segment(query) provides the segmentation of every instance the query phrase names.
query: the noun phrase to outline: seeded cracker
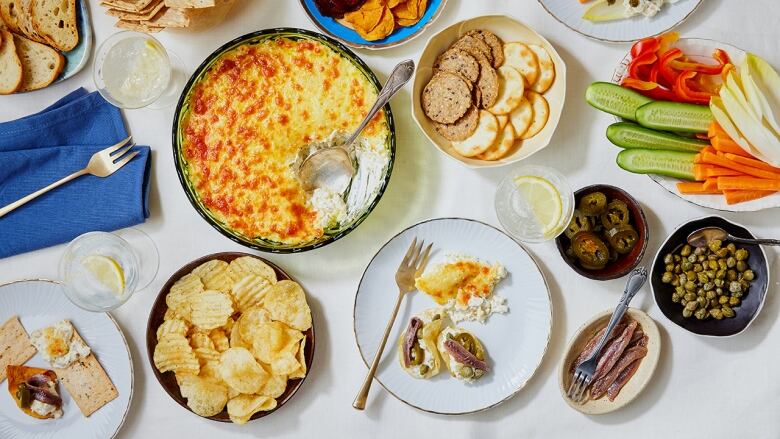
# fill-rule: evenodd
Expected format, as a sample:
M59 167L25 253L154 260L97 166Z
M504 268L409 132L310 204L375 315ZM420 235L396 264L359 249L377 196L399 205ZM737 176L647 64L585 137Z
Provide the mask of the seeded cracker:
M457 141L464 140L470 136L476 131L479 121L479 111L476 106L472 106L466 113L465 115L452 124L443 124L434 122L434 126L437 132L450 141Z
M471 90L468 84L460 76L447 72L437 72L423 90L422 103L423 109L428 117L437 122L442 123L452 123L456 121L465 114L472 105Z

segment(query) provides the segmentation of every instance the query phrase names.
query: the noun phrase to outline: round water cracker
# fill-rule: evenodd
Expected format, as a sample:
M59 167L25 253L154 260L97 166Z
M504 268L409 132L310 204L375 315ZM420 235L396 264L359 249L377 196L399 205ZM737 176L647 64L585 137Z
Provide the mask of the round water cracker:
M485 59L492 66L494 60L490 46L482 39L474 35L466 34L454 43L451 47L451 49L459 49L464 50L479 60Z
M478 61L468 53L459 49L449 49L438 57L434 65L435 69L458 74L474 84L478 80L480 69Z
M540 94L529 90L526 94L526 99L528 99L533 109L533 119L528 129L520 138L524 140L532 137L539 133L546 125L549 117L549 105L546 99Z
M465 157L472 157L480 154L487 150L495 141L499 133L498 122L496 116L485 110L480 110L479 125L473 134L468 138L462 141L452 143L452 147L459 154Z
M510 66L503 66L498 69L500 81L499 93L494 105L489 108L489 111L496 115L507 114L519 106L523 98L523 94L525 90L525 82L523 77L518 70Z
M520 138L524 135L532 123L534 115L533 107L528 99L524 97L524 98L519 106L509 114L510 121L515 131L515 135Z
M466 113L466 114L453 124L442 124L434 122L434 128L438 133L448 140L453 141L457 141L464 140L473 134L477 128L479 121L479 110L476 106L472 106Z
M505 64L514 67L520 71L526 80L526 85L530 87L530 85L535 83L539 75L539 67L538 62L534 53L527 45L519 42L512 42L504 45Z
M422 107L425 113L431 120L441 123L453 123L463 116L471 106L471 90L469 84L458 75L446 72L437 72L428 83L423 91L422 100Z
M484 41L491 49L491 54L493 58L492 65L497 68L503 65L505 59L503 51L503 41L492 32L482 29L476 29L466 33L466 35L475 35Z
M512 124L507 123L493 145L487 150L475 157L478 159L490 161L497 160L505 156L511 150L515 143L516 138L514 129Z
M551 87L555 80L556 76L555 64L547 50L540 46L536 45L529 45L528 47L533 51L537 59L539 70L539 76L530 88L537 93L543 94Z
M496 115L499 125L499 130L503 130L507 124L509 120L509 116L507 115Z
M492 107L495 103L498 97L500 88L498 75L495 69L486 61L480 61L480 76L477 85L480 95L479 107L486 109Z

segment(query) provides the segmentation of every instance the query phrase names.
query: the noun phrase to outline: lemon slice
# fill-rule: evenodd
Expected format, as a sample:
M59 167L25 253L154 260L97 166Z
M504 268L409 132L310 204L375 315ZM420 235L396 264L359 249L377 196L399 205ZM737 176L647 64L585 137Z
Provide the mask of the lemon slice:
M557 229L563 214L563 205L560 193L549 181L543 178L534 176L518 176L514 181L520 194L521 194L532 211L542 228L542 232L546 237Z
M123 269L117 261L110 257L99 255L90 255L82 260L82 266L102 285L109 290L118 295L123 293L125 286L125 281Z

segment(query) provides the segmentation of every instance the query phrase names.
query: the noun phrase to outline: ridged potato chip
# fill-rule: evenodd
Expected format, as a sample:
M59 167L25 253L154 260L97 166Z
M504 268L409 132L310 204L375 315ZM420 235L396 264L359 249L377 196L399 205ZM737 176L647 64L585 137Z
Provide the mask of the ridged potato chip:
M260 366L250 352L243 348L231 348L221 354L219 369L223 380L232 388L242 393L249 394L257 393L261 389L268 379L270 375Z
M227 319L234 313L232 300L227 294L219 291L207 290L192 298L190 303L191 313L190 322L201 330L211 330L225 325Z
M189 321L191 313L190 304L193 298L205 290L200 277L192 273L184 276L175 283L171 288L169 292L166 296L166 305L175 313Z
M218 328L211 331L209 335L213 343L216 350L221 353L225 351L230 348L230 342L224 328Z
M200 367L198 360L194 354L189 342L184 336L177 334L167 334L160 339L156 346L153 355L153 361L157 369L161 372L174 371L177 373L187 373L198 374Z
M272 267L260 260L254 257L248 256L242 256L231 261L229 265L236 279L241 279L251 274L259 276L266 279L271 283L275 283L277 280L276 272Z
M253 395L240 395L229 400L227 404L227 411L232 422L241 425L247 423L255 413L262 411L269 411L274 409L277 405L276 400L267 396Z
M206 290L214 290L224 292L228 292L234 282L234 276L227 262L217 259L205 262L193 270L192 274L199 275Z
M170 308L168 308L165 313L163 319L165 321L177 319L180 320L186 320L184 317L177 313L174 309Z
M165 334L177 334L182 336L186 335L189 329L189 325L185 321L178 319L173 319L169 320L165 320L157 329L156 335L158 342Z
M288 327L282 322L275 321L273 322L258 324L250 335L250 337L241 337L247 341L251 341L251 352L258 360L271 365L276 359L285 353L295 354L299 342L303 336L301 332Z
M272 282L262 276L254 274L249 274L234 284L230 291L237 306L238 310L243 312L247 309L262 302L263 298L270 289Z
M208 333L197 331L191 334L189 338L191 347L194 349L196 348L203 347L213 348L215 347Z
M311 311L306 300L305 294L302 288L298 283L288 280L284 280L274 284L264 298L263 305L270 315L272 320L280 321L295 329L302 331L308 330L312 325Z
M183 376L180 383L180 391L182 396L186 398L188 407L195 413L203 417L213 416L221 412L225 407L228 401L228 390L225 385L193 375Z
M226 385L222 379L221 375L219 371L219 359L215 360L209 360L202 364L198 376L202 378Z

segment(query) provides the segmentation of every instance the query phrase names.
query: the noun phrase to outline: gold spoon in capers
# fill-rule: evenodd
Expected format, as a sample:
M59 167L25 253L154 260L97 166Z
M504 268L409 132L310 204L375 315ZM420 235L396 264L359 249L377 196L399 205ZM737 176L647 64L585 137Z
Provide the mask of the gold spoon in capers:
M697 230L688 235L687 242L694 247L704 247L714 240L727 241L744 244L769 245L775 246L780 245L780 240L770 239L752 239L735 237L719 227L705 227Z

